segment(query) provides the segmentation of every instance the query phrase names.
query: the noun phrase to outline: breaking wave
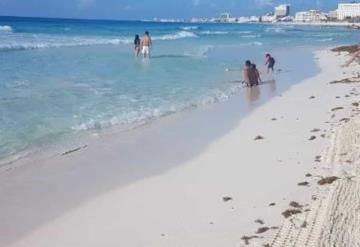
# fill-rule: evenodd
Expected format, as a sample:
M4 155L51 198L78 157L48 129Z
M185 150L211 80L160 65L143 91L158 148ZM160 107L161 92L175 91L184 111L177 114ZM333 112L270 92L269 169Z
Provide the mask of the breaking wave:
M43 38L32 39L32 38L21 41L5 41L7 40L0 41L0 51L30 50L37 49L53 48L70 47L81 46L104 45L122 45L132 44L133 41L132 38L123 37L121 38L110 38L106 39L102 38L68 38L60 37L56 39L52 38L43 37ZM153 37L154 40L174 40L186 38L197 38L198 36L191 32L185 31L181 31L176 33Z
M0 26L0 33L12 33L13 32L13 28L11 26L5 25L4 26Z
M196 30L200 29L200 27L196 26L183 26L185 27L180 27L180 29L185 31Z
M170 34L161 36L156 36L152 38L155 40L174 40L186 38L196 38L198 37L195 33L186 31L181 31L174 34Z

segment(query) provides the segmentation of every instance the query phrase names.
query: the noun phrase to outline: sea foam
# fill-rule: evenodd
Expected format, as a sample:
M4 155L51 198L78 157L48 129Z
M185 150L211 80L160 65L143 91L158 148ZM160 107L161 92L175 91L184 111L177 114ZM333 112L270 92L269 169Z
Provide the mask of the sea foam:
M1 32L5 33L9 33L13 32L13 28L11 26L5 25L4 26L0 26L0 34Z

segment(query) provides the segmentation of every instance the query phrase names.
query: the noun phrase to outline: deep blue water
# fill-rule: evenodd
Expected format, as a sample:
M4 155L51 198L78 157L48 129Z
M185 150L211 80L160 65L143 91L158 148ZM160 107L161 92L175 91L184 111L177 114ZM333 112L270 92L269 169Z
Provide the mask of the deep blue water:
M241 73L224 73L226 68L240 69L244 60L250 59L262 65L264 53L268 51L288 50L289 54L300 47L323 47L356 42L360 39L360 32L344 28L257 25L253 24L204 24L79 20L0 17L0 159L44 145L66 136L70 136L89 130L98 130L113 126L117 126L125 128L196 106L204 105L228 99L239 90L240 85L228 82L241 79ZM142 35L145 30L149 30L154 40L153 57L150 61L134 57L132 43L135 34Z

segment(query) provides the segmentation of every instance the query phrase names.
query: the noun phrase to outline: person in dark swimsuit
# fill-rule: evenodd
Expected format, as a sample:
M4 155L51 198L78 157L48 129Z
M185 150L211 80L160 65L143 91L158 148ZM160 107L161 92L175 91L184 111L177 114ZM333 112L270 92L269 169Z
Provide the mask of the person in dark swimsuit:
M141 41L139 37L139 35L135 35L134 44L134 52L136 57L138 57L140 52L141 46L140 48L141 44Z
M268 53L265 56L266 60L265 65L267 65L267 71L269 74L270 70L273 72L274 72L275 59Z

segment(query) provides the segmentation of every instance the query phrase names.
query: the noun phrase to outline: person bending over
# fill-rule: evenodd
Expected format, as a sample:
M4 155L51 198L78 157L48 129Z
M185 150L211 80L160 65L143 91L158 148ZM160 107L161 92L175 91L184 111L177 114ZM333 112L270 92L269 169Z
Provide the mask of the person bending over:
M255 71L252 66L251 62L248 59L245 63L245 66L243 70L243 77L245 82L248 87L251 87L257 84L258 83L257 78L256 72Z
M273 72L274 72L275 59L268 53L265 55L266 63L265 61L265 66L267 66L267 71L269 74L270 70Z

